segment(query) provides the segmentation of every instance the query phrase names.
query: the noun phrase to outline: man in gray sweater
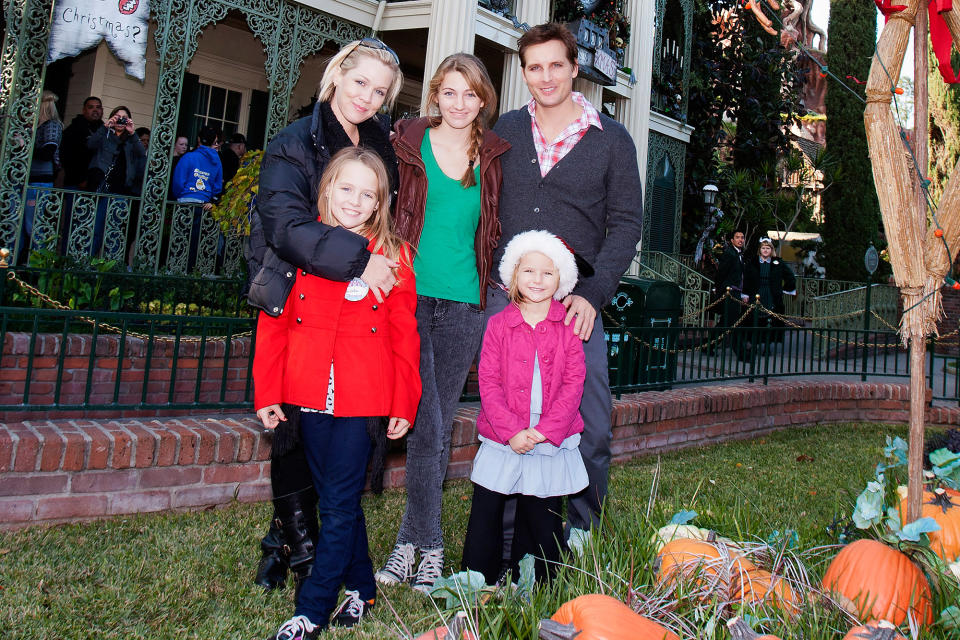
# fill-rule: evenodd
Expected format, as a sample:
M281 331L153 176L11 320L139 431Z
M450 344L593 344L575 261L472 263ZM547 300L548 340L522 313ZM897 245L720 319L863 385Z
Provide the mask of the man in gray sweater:
M620 278L631 262L641 237L643 197L635 147L628 131L620 124L600 113L571 87L578 71L576 37L563 25L551 23L532 28L519 39L519 54L524 78L533 98L526 106L502 115L493 130L513 145L500 159L504 177L499 212L503 235L493 261L494 281L505 244L517 233L533 229L545 229L561 237L594 268L592 276L581 276L573 292L563 301L568 310L566 322L584 342L587 372L580 412L586 424L579 447L591 482L586 490L569 498L568 522L571 529L587 530L600 524L599 515L606 494L610 451L612 406L607 366L607 353L599 310L612 298ZM504 309L507 300L504 291L489 289L487 317ZM573 541L583 539L581 530Z

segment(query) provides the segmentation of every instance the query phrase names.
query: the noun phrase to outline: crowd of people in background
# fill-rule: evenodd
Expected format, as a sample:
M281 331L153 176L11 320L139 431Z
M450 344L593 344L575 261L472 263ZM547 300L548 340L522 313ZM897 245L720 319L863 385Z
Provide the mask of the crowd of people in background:
M151 138L150 128L136 126L129 108L122 105L114 107L105 122L102 102L96 95L85 98L81 111L64 127L56 107L59 97L50 91L43 91L26 194L20 245L22 259L26 259L31 249L63 249L75 222L71 215L74 198L68 194L63 201L63 218L60 222L59 239L45 237L45 232L35 230L35 217L51 199L49 190L56 188L117 196L139 196L142 190ZM221 145L220 132L212 127L201 127L192 151L187 135L177 134L172 148L168 198L184 204L200 204L191 235L192 245L196 245L199 219L217 202L225 187L239 170L241 159L246 152L246 140L244 134L234 133ZM91 232L90 254L98 256L103 249L110 256L122 250L122 240L105 238L110 208L110 198L100 198L97 202ZM129 229L135 228L137 205L129 205L130 217L125 226ZM187 164L178 169L181 160L186 157ZM191 267L195 259L195 247L191 254Z

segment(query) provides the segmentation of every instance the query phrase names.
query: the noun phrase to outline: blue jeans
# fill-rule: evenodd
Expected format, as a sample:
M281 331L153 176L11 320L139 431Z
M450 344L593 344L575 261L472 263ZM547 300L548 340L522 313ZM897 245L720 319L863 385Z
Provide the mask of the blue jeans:
M406 480L407 500L404 515L397 537L397 544L410 543L420 549L436 549L444 546L441 522L442 486L450 456L453 417L471 365L476 357L482 337L484 314L479 305L418 295L416 317L421 343L420 371L422 382L422 394L414 426L406 436Z
M366 478L366 470L371 446L365 417L336 418L330 415L311 412L301 412L301 437L318 497L317 508L320 524L313 569L308 579L304 582L296 607L295 615L305 615L315 624L325 628L336 605L340 587L344 582L352 589L356 589L364 600L373 599L377 593L369 552L365 521L360 501Z

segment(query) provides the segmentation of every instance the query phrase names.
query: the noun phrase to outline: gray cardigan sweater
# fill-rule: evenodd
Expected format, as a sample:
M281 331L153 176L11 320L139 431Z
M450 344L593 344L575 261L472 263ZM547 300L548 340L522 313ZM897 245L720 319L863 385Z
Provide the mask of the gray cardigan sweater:
M545 229L561 237L595 269L593 277L580 278L573 293L587 299L598 311L609 302L616 290L618 282L633 258L642 233L643 199L635 147L629 134L622 125L603 115L599 116L604 130L591 127L573 149L542 178L532 135L529 111L525 107L502 115L493 130L513 146L500 158L504 176L499 211L502 234L493 262L493 281L499 281L498 270L504 247L515 234L532 229Z

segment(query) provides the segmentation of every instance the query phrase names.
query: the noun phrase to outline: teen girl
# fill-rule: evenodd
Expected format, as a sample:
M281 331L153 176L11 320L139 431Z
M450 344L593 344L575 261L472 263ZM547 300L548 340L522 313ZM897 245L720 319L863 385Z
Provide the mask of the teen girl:
M476 423L481 442L471 474L474 490L461 567L482 572L488 584L496 584L502 577L504 503L510 495L518 498L510 567L516 581L519 561L527 553L534 555L537 581L553 575L563 544L561 497L581 491L588 483L587 473L578 448L584 424L579 412L585 374L584 352L581 340L565 322L566 309L561 302L576 286L578 270L574 254L562 240L547 231L528 231L517 235L507 244L498 272L512 303L488 321L479 363L481 409ZM584 274L590 268L582 263Z
M326 225L362 238L370 251L398 263L397 282L387 300L379 301L360 277L347 282L300 274L279 316L274 317L262 312L258 320L254 372L256 413L268 430L287 420L281 403L300 407L300 435L317 495L316 511L320 516L313 570L300 589L293 618L282 624L274 640L298 640L317 637L328 625L341 584L347 584L347 598L333 616L333 624L352 626L374 603L376 588L360 501L370 449L366 424L368 416L389 416L387 438L398 439L407 432L420 399L419 344L415 318L416 296L410 248L390 232L388 177L382 161L373 151L352 147L339 151L331 160L319 185L319 219Z
M480 344L484 319L483 313L494 248L499 237L497 214L502 173L499 158L510 146L488 129L489 117L496 112L496 92L480 59L460 52L444 59L430 81L424 109L428 117L397 122L395 142L400 179L395 218L395 232L417 249L414 265L418 275L417 321L421 337L420 370L423 381L423 393L416 419L416 426L407 441L406 470L407 504L395 545L384 567L375 576L384 584L410 582L414 589L428 593L444 569L444 546L441 518L442 485L449 459L453 414L470 368Z
M376 115L383 105L391 106L403 82L396 56L382 41L369 37L344 46L329 62L320 82L319 97L312 114L287 126L270 141L263 160L247 255L250 278L249 303L274 317L282 311L297 277L308 274L346 283L357 276L369 285L378 301L387 295L395 279L392 269L398 266L384 255L368 250L367 239L317 220L318 184L332 155L342 149L358 145L376 152L385 163L392 188L396 186L396 167L387 119ZM254 582L268 589L284 587L288 565L298 586L311 570L317 526L314 489L297 428L297 410L274 433L271 455L271 477L275 508L269 532L261 542L262 555Z

